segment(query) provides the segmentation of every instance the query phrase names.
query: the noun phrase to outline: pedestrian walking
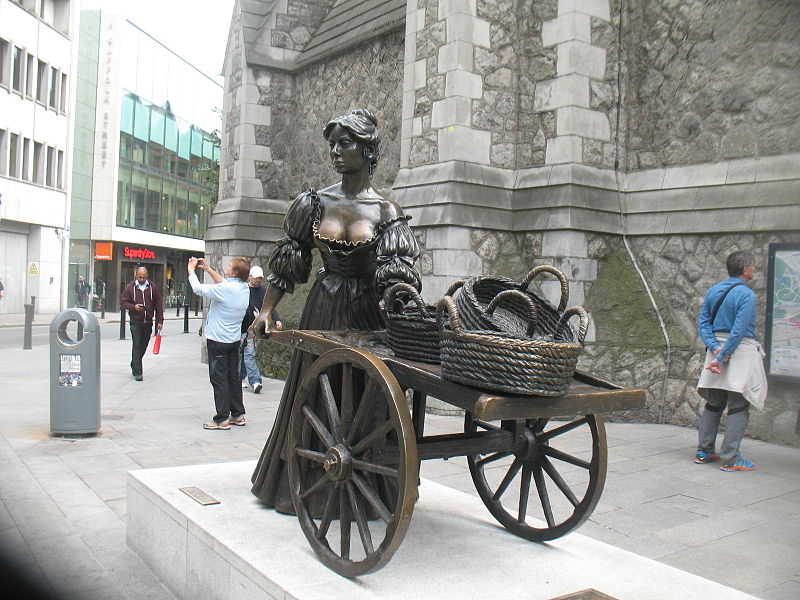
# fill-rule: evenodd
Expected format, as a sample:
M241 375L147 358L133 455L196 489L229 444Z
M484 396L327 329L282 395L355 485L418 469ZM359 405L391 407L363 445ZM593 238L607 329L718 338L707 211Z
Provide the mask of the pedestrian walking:
M763 362L765 354L760 344L755 338L756 295L747 285L754 278L756 269L754 257L750 252L739 251L727 256L726 263L729 279L719 282L710 288L703 303L698 321L698 332L707 348L705 363L698 384L698 392L707 401L698 426L699 444L694 462L701 464L721 460L721 471L748 471L756 469L755 463L741 456L740 446L749 418L750 403L761 411L767 394L767 382ZM724 439L718 455L714 449L722 412L728 406Z
M135 279L124 288L121 299L121 306L128 311L132 345L132 357L130 365L134 380L143 381L142 359L147 349L153 329L153 323L155 322L156 334L160 334L163 327L164 313L163 298L157 285L148 278L149 274L146 267L138 267L135 272Z
M246 424L239 370L239 348L241 340L241 324L248 307L250 296L247 282L250 270L250 261L243 257L233 258L225 269L225 277L219 274L202 259L191 257L188 262L189 283L195 293L211 300L205 326L208 355L209 377L213 389L216 413L212 420L203 425L204 429L219 430L229 430L231 425L242 426ZM198 267L206 271L212 278L214 284L201 284L195 272Z
M255 335L249 332L248 329L260 312L266 292L266 288L262 287L263 277L263 271L261 267L256 265L251 268L248 280L250 298L248 307L241 325L242 342L241 351L242 357L239 366L243 389L249 385L255 394L259 394L262 389L262 381L261 374L256 361L256 344ZM277 330L283 328L282 320L277 310L272 310L272 318Z
M82 308L87 308L89 295L91 292L91 286L85 281L84 276L80 275L75 285L76 301L76 306Z

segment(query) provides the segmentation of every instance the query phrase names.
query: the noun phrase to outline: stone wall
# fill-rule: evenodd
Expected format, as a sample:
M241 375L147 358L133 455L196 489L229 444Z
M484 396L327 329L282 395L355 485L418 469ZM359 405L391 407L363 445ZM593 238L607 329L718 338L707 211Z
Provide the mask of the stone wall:
M782 0L650 0L646 2L628 2L625 29L626 58L629 78L625 102L628 114L628 169L711 162L734 158L775 155L800 151L800 78L797 71L800 58L800 3Z
M335 178L322 130L329 120L359 107L369 108L377 115L382 138L382 157L372 183L388 192L399 168L399 121L391 117L399 113L402 100L402 62L403 38L400 32L395 33L373 40L325 62L313 65L295 74L260 68L253 69L259 92L259 103L271 107L271 125L259 125L256 130L257 142L271 147L272 161L256 161L256 174L263 186L265 198L288 200L309 187L320 188L331 184Z

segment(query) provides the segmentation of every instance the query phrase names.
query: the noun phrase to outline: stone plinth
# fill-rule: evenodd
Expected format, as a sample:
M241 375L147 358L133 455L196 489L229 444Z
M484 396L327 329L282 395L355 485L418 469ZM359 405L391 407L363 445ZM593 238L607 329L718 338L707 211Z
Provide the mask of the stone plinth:
M754 598L725 586L574 533L547 544L531 543L511 535L494 521L478 498L423 479L418 500L406 538L390 562L381 571L355 580L344 579L322 565L308 545L295 518L263 508L248 490L255 461L236 462L130 471L128 483L128 543L178 598L213 600L301 599L438 598L549 599L592 588L619 600L694 598L742 600ZM177 488L195 485L221 502L216 505L202 506Z

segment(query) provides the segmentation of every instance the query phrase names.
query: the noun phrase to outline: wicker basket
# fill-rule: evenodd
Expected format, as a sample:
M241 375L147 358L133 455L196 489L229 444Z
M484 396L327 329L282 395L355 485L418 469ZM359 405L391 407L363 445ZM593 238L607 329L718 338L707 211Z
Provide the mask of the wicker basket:
M414 287L404 283L398 283L387 289L380 303L380 308L387 326L387 338L389 346L396 356L426 363L440 364L439 335L436 319L436 306L426 305ZM410 302L402 302L402 295L410 298Z
M478 276L466 281L457 295L456 300L465 329L513 333L517 335L524 335L528 327L529 317L527 306L519 300L507 302L492 315L487 314L487 306L500 292L508 290L522 291L537 307L536 315L535 332L542 336L551 336L552 340L570 343L575 341L572 330L568 327L559 326L561 314L566 306L569 293L568 282L562 272L549 265L541 265L531 270L521 283L505 277ZM557 308L545 299L527 289L531 282L542 273L551 273L559 280L561 288L561 297Z
M459 308L452 297L444 297L437 306L437 321L440 332L440 340L442 375L445 379L492 391L527 395L560 396L567 392L576 367L588 327L588 315L582 307L573 307L564 312L557 325L558 329L572 330L567 321L576 314L581 319L576 342L561 342L504 334L493 331L466 331L462 325ZM508 302L504 293L489 309L489 317L499 303ZM509 293L522 294L516 291Z

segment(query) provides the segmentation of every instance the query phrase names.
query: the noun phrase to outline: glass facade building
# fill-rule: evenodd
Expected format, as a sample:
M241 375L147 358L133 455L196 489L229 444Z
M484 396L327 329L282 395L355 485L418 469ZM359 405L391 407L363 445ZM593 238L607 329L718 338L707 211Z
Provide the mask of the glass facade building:
M207 227L208 213L217 193L216 189L208 185L208 170L219 161L219 145L214 136L172 114L169 103L159 107L151 103L126 90L121 103L120 142L116 224L120 226L201 239Z

